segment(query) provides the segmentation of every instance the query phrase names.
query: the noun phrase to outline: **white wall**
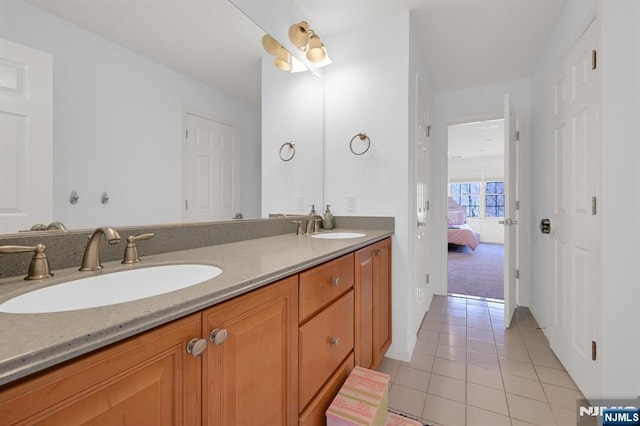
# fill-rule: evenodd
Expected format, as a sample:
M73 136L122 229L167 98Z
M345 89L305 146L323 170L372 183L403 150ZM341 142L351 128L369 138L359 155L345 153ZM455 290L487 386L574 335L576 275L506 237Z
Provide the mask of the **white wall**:
M334 206L334 213L341 215L374 215L395 217L395 234L392 245L393 255L393 343L387 355L408 361L415 342L415 336L409 336L410 323L413 319L413 297L415 286L412 282L415 258L410 249L411 232L415 232L415 224L409 220L409 209L412 193L408 168L409 160L408 113L409 97L409 11L400 13L328 38L326 42L334 63L325 70L325 202ZM349 140L359 132L367 132L371 141L371 149L363 156L356 156L349 151ZM346 208L349 195L355 197L355 210Z
M262 206L262 215L266 217L271 213L292 213L309 214L310 205L315 205L317 213L323 212L323 175L324 171L323 126L323 82L309 72L289 73L281 71L273 66L273 56L264 56L262 63L262 102L265 107L262 110ZM295 145L295 156L288 162L282 161L279 156L280 147L287 141L292 141Z
M522 79L484 86L436 94L434 98L434 116L435 127L433 153L432 157L434 161L431 178L433 194L432 198L434 230L433 235L435 248L433 255L434 271L433 269L434 289L435 294L446 294L447 264L447 238L446 234L447 224L446 216L448 175L447 170L447 131L449 125L467 122L500 118L504 117L504 95L509 93L519 118L522 155L520 165L520 242L521 252L519 257L520 265L520 299L518 303L523 306L528 306L528 296L530 267L528 263L528 248L530 239L535 226L531 221L528 209L531 203L529 188L531 184L530 166L526 160L530 155L529 135L530 121L530 104L529 79Z
M114 225L180 222L182 217L181 164L184 111L191 111L241 129L244 135L245 149L245 217L258 217L260 213L260 109L222 91L202 84L122 47L34 7L16 0L1 0L0 5L0 37L53 54L54 81L54 219L76 228L106 224ZM79 204L71 205L68 201L72 189L79 191ZM105 206L100 203L100 194L104 189L110 194L110 203Z
M640 183L638 164L640 148L637 142L640 91L639 87L640 63L637 53L640 49L640 30L637 25L640 19L640 2L632 0L605 0L601 2L577 0L569 0L553 33L550 37L532 76L532 120L535 124L532 130L532 168L541 176L549 176L552 169L551 152L547 144L552 134L549 109L551 102L551 74L556 62L578 35L592 11L597 11L602 30L603 45L598 55L603 71L603 199L601 204L603 219L602 247L603 263L603 295L591 295L603 301L603 342L598 346L603 365L602 397L636 397L640 392L640 339L637 334L640 327L640 312L637 308L640 298L640 274L637 266L640 253L637 245L629 239L629 232L640 227L640 218L637 213L640 206L640 193L635 190L629 191L630 183ZM548 263L549 239L535 232L532 242L532 268L531 309L541 325L551 321L551 293ZM552 213L548 194L550 179L541 179L538 185L532 186L534 222Z

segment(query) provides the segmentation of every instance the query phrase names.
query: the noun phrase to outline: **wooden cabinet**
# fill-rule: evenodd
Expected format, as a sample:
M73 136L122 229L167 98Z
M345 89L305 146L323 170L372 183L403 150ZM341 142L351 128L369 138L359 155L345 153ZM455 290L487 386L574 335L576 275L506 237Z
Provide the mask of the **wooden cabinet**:
M24 380L0 390L0 424L69 425L85 424L111 426L116 425L200 425L201 411L201 361L184 350L190 340L199 336L201 332L200 314L195 314L129 339Z
M298 278L294 276L215 306L203 312L204 335L210 336L211 332L226 334L226 339L220 338L220 344L211 343L203 356L204 393L203 424L224 426L241 425L294 425L298 420Z
M355 272L354 281L355 303L355 341L354 345L355 357L355 364L367 368L376 369L380 364L391 342L391 239L386 239L355 252Z

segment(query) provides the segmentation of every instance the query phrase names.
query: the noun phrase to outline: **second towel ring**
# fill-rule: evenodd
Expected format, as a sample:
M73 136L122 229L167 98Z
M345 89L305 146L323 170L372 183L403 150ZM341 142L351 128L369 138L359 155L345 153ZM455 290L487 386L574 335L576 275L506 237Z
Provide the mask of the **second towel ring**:
M289 141L282 144L279 151L279 156L281 160L287 162L294 158L295 154L295 145L293 142ZM283 151L286 145L287 146L289 147L291 151L291 155L288 157L283 156Z
M366 134L366 133L362 132L357 134L351 139L350 144L349 146L352 153L356 155L362 155L368 151L371 145L371 142L369 138ZM360 138L359 139L364 142L366 139L366 148L361 152L356 152L353 147L353 143L356 138Z

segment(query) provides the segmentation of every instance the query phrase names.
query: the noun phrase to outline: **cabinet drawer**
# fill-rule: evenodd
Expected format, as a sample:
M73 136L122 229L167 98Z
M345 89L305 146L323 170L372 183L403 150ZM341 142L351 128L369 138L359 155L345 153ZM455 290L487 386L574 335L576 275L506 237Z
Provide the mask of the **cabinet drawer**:
M299 295L300 299L299 310L299 318L301 322L305 320L353 287L354 279L354 259L353 254L349 254L313 268L300 274L300 288Z
M352 290L329 306L299 329L300 360L299 365L300 369L299 378L300 382L299 391L299 408L303 409L334 372L345 358L353 350L354 334L354 294Z
M326 383L318 394L301 414L299 420L299 426L324 426L326 423L326 411L339 391L354 367L354 355L350 354L346 360L341 364L337 370Z

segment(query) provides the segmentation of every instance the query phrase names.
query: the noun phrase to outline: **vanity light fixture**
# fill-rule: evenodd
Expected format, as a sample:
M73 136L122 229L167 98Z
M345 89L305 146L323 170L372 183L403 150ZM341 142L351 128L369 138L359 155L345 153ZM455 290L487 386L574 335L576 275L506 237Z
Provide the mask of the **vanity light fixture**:
M269 34L265 34L262 39L262 44L265 51L269 54L275 56L273 63L275 67L281 70L286 71L290 71L292 67L291 64L291 57L290 52L281 45Z
M311 29L306 21L301 21L301 22L291 25L288 32L290 41L302 52L306 52L306 56L309 61L318 64L321 66L327 65L331 61L326 61L328 55L325 47L318 34Z

